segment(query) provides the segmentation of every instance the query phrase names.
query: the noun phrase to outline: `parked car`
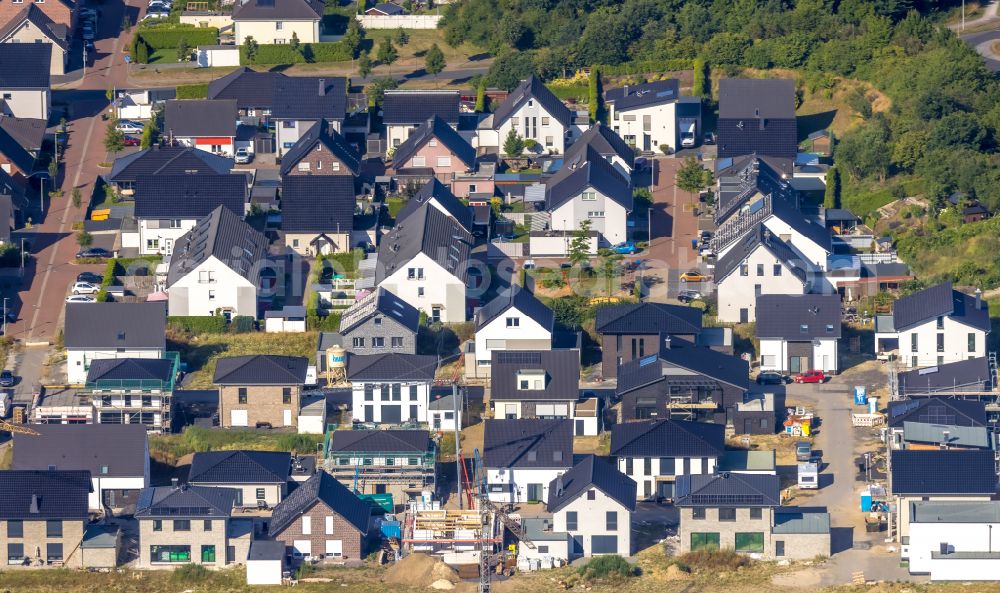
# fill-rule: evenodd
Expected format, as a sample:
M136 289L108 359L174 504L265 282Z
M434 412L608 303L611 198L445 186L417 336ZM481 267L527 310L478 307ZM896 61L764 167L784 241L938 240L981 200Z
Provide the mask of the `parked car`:
M625 241L613 246L612 249L615 253L622 254L627 254L629 255L637 253L639 250L635 242L633 241Z
M810 462L813 457L811 445L808 441L800 441L795 444L796 461L801 462Z
M535 269L536 267L536 262L532 259L526 259L522 267L526 270Z
M247 164L251 162L252 156L246 148L240 148L235 151L235 164Z
M81 34L82 38L86 41L92 41L95 37L95 33L92 24L87 21L81 29Z
M782 385L790 382L790 378L786 375L772 371L764 371L759 374L756 380L758 385Z
M12 387L15 383L15 379L13 374L11 370L4 369L0 374L0 387Z
M688 271L681 275L679 279L682 282L703 282L708 280L708 278L700 273L696 272L692 272Z
M819 370L810 370L794 375L794 383L824 383L827 378L824 372Z
M711 132L707 132L704 134L703 143L705 145L714 145L716 142L715 138L715 134Z
M99 284L103 281L103 277L101 275L91 272L83 272L78 275L76 280L79 284L81 282L95 284Z
M123 140L124 146L140 146L141 142L140 139L133 136L126 135Z
M121 120L116 124L116 129L126 134L141 134L144 130L144 125L141 123L128 120Z
M677 298L680 302L685 303L690 303L696 300L699 300L703 298L703 296L699 291L693 290L681 290L678 294Z
M109 258L112 254L105 249L93 247L82 250L77 254L76 258Z
M95 21L96 22L99 18L99 12L92 8L88 8L84 7L86 8L81 8L79 13L82 18Z
M66 298L66 303L96 303L96 298L92 296L86 295L72 295Z
M147 11L146 15L144 16L142 20L155 19L166 18L170 15L169 11Z
M95 284L87 282L76 282L72 289L72 294L94 294L99 292L100 288L99 284Z

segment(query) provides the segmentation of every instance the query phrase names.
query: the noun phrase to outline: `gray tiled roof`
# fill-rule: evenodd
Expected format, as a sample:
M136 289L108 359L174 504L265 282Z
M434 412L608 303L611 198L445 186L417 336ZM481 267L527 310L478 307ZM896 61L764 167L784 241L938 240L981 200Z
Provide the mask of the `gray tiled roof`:
M482 464L488 468L570 468L573 463L573 451L572 420L513 419L485 420Z
M610 89L604 93L605 103L613 103L616 111L624 111L677 101L680 97L679 81L675 78L662 80Z
M794 80L776 79L740 79L726 78L719 81L719 117L728 119L737 118L778 118L782 119L795 118L795 84Z
M431 139L436 139L469 169L474 169L476 160L476 150L446 122L436 115L428 119L407 138L401 145L397 147L392 157L392 165L397 169L404 168L407 162Z
M569 126L572 118L572 112L549 90L545 86L539 78L532 76L520 83L494 111L492 123L493 129L499 129L504 122L519 108L530 99L534 99L557 121L564 126Z
M673 420L652 420L616 424L612 429L610 455L620 457L720 457L725 451L725 426L721 424Z
M145 426L133 424L44 424L31 427L40 434L36 436L14 434L15 450L12 467L16 470L45 470L52 466L59 470L88 470L93 476L106 477L142 477L148 475L147 434Z
M492 300L476 312L475 323L477 331L512 308L517 310L536 322L551 333L554 322L554 312L528 290L516 285L513 285L507 289L502 291Z
M250 355L244 356L221 357L217 362L213 381L215 385L301 385L305 383L308 359L304 357L273 355Z
M103 380L156 380L168 382L172 379L173 360L167 359L133 358L120 358L116 359L101 359L90 361L86 382L90 383Z
M433 381L439 358L433 355L425 355L390 353L368 355L353 355L348 356L347 376L350 381L412 381L429 382Z
M275 80L275 97L272 104L272 119L314 120L328 120L343 121L346 116L346 102L347 96L346 79L342 77L292 77L286 76ZM288 0L296 3L304 0Z
M141 177L151 175L219 175L228 174L234 165L234 160L195 148L179 147L159 147L154 147L115 159L108 180L115 183L134 182Z
M990 385L992 380L992 375L987 357L980 357L909 371L898 373L898 387L901 394L923 394L949 390L966 391L991 391Z
M569 470L549 484L549 494L546 509L549 513L555 513L591 488L596 488L631 511L635 511L636 499L636 482L616 469L607 459L587 455Z
M676 476L675 507L714 507L718 508L741 507L776 507L780 505L780 479L777 475L725 473L721 474L699 474Z
M994 451L987 449L975 450L896 450L891 452L891 487L894 495L930 495L937 494L968 495L973 494L992 495L996 493L997 479Z
M168 287L171 286L211 257L215 257L245 278L255 287L259 286L261 267L267 263L266 259L268 242L265 236L251 227L241 218L225 207L220 205L207 216L198 221L194 227L175 242L174 249L169 265L168 276Z
M367 320L377 315L382 315L390 318L415 334L419 327L419 311L414 307L391 292L379 287L370 293L343 312L339 329L341 334L348 334ZM325 350L324 346L317 350Z
M18 118L4 115L0 115L0 129L4 130L11 138L28 151L33 151L37 152L42 147L46 131L47 124L46 120L33 118Z
M580 353L576 350L549 350L523 351L493 350L491 365L491 401L514 400L553 401L576 401L579 397L580 369ZM522 390L518 388L518 373L523 370L544 370L544 387L539 390L534 389Z
M639 388L664 380L663 368L671 366L677 366L713 380L732 385L745 391L749 389L749 364L741 358L716 351L709 348L685 346L677 340L674 347L661 349L658 355L653 355L623 363L618 370L618 383L616 393L622 395Z
M323 3L316 0L241 0L234 5L232 19L250 21L257 20L261 21L290 20L319 20L323 14Z
M224 76L209 82L208 99L235 99L240 108L259 108L270 107L274 99L275 80L285 75L275 72L258 72L243 66Z
M286 175L293 170L301 159L320 145L333 154L354 176L360 172L361 162L361 157L345 138L323 120L312 127L287 151L282 159L280 169L281 175Z
M109 303L71 303L66 305L64 336L65 347L69 349L101 349L116 348L139 349L165 349L166 305L162 302L134 303Z
M571 161L586 151L586 147L591 147L600 155L604 157L616 156L622 159L630 169L634 166L635 151L619 135L606 125L598 122L581 135L565 153L564 161Z
M990 431L985 427L954 426L943 424L934 424L903 421L903 440L907 443L921 443L931 446L939 446L946 443L951 447L966 448L990 448L991 444Z
M985 331L990 331L991 325L987 303L983 299L981 308L975 308L976 298L954 290L950 282L945 282L906 296L896 301L893 307L893 318L896 331L903 331L941 316L946 316L955 321Z
M8 162L12 164L26 175L30 175L33 171L35 159L4 127L0 126L0 156L4 156Z
M50 87L50 59L53 49L53 45L48 43L1 43L0 48L0 89L37 89Z
M239 491L235 488L194 486L185 484L178 487L166 486L145 488L140 491L134 516L138 519L177 518L230 518Z
M559 171L546 182L546 209L552 211L568 201L577 197L585 190L590 188L619 204L629 212L633 208L633 195L628 181L589 144L585 149L571 159L566 159Z
M330 441L330 452L369 452L373 453L386 452L402 452L422 454L433 450L433 446L429 433L425 430L335 430Z
M200 100L171 100L166 102L164 110L164 123L163 134L168 137L235 137L236 133L237 113L237 100L225 99L202 99Z
M419 253L423 253L443 267L464 283L467 275L473 238L469 232L458 222L435 208L425 208L422 214L412 215L403 223L398 222L395 228L382 238L379 250L376 282L378 283L402 268Z
M291 469L291 454L287 452L236 450L232 451L212 451L195 453L192 460L187 481L192 484L284 484L288 480Z
M292 492L276 506L272 515L268 534L273 537L279 534L317 503L321 502L342 517L363 535L367 533L371 515L371 503L358 497L342 484L326 472L321 470L312 476Z
M353 228L353 217L356 205L356 200L353 177L348 175L291 175L283 178L281 196L281 208L282 214L281 229L287 233L310 232L341 233L349 234Z
M88 516L88 498L92 488L90 471L9 470L0 472L0 520L86 520ZM0 44L0 47L5 46L18 44Z
M699 334L702 329L702 311L697 308L670 304L645 302L636 304L618 304L598 309L596 317L596 330L603 334Z
M902 426L904 422L941 423L958 426L986 427L987 421L985 403L978 400L970 400L947 398L921 398L913 399L890 401L887 407L887 419L889 426L896 427Z
M453 126L457 126L459 119L459 113L460 93L456 91L394 90L385 92L382 107L382 120L385 125L419 125L436 116Z
M472 232L472 218L469 208L458 199L446 185L442 184L437 178L433 178L425 184L409 199L405 203L396 215L397 224L404 221L412 215L419 212L421 208L429 205L439 207L461 224L466 230Z
M837 339L841 338L841 302L839 294L823 295L819 294L789 295L757 295L756 300L756 332L758 338L778 338L789 341L808 341L827 338Z
M211 175L159 174L137 178L135 198L135 217L140 218L183 219L198 219L208 215L219 206L223 206L235 214L243 216L248 196L246 177L241 174Z

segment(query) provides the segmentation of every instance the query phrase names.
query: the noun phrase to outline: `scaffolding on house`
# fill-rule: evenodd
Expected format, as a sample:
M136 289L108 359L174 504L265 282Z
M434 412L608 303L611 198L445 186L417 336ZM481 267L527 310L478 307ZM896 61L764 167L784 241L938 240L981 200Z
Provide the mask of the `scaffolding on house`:
M150 431L170 432L172 420L173 394L175 383L180 371L180 357L178 352L166 352L163 358L171 361L171 369L167 379L102 379L87 382L77 393L81 397L89 399L95 409L94 422L101 424L137 424L146 426Z

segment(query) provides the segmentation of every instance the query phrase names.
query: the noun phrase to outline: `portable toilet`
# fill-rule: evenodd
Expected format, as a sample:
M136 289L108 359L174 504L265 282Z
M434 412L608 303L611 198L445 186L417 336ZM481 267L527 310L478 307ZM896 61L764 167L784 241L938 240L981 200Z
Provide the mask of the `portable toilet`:
M878 397L869 397L868 402L869 414L877 414L879 410L878 405Z
M869 488L866 488L861 491L860 510L863 512L870 512L872 504L872 499L873 499L871 491Z

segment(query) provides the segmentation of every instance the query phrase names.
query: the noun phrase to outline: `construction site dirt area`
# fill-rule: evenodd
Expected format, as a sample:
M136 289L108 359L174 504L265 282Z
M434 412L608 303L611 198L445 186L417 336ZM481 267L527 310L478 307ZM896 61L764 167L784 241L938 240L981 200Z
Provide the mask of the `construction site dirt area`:
M444 580L454 584L461 581L457 571L446 564L440 559L433 556L421 553L411 553L387 569L383 577L384 583L421 587L430 587L435 582Z

